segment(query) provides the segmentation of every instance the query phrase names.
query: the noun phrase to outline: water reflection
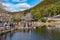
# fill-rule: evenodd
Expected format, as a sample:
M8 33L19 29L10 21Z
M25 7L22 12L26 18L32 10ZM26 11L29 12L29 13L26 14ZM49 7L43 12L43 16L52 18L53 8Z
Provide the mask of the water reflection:
M58 29L54 30L56 29L48 30L45 28L46 29L42 28L40 29L36 29L34 33L38 35L39 35L39 36L38 40L39 40L39 38L42 40L60 40L60 30ZM38 37L38 36L37 35L37 37Z
M36 29L32 30L34 31L28 30L30 31L23 31L25 30L13 32L0 36L0 40L60 40L60 30L48 30L44 27Z

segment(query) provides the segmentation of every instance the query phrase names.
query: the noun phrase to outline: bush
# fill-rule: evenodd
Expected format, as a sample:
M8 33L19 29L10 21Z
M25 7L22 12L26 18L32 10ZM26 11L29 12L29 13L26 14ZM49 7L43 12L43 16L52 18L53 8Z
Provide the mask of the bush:
M42 18L41 19L42 22L46 22L46 19Z
M13 20L12 18L13 22L20 22L22 20L18 18L13 18Z

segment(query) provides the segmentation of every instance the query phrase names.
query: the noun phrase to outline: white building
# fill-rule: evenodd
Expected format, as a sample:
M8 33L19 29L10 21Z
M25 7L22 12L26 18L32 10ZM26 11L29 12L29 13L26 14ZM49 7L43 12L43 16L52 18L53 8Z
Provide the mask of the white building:
M57 16L50 17L46 20L48 21L60 21L60 15L55 15Z

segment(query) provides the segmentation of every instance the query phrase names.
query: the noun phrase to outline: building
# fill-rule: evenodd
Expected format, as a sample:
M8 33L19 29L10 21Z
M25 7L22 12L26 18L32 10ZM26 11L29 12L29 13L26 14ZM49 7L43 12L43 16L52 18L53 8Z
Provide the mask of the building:
M55 15L57 16L50 17L46 20L48 21L60 21L60 15Z
M0 21L5 22L11 22L12 20L12 15L5 13L0 13Z
M30 26L31 27L32 26L32 22L34 19L34 18L31 12L26 13L28 14L22 16L21 19L21 25L25 27L29 27Z

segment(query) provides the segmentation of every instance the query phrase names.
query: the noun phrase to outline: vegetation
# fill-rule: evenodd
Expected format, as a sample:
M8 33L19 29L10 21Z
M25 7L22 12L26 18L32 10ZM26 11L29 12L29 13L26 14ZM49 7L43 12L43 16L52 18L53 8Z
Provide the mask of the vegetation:
M16 18L12 18L13 22L20 22L21 20L22 19Z
M34 7L28 10L30 11L33 13L35 21L36 20L42 20L42 18L47 17L53 17L51 16L60 14L60 0L43 0L43 1ZM26 14L27 10L24 11Z

